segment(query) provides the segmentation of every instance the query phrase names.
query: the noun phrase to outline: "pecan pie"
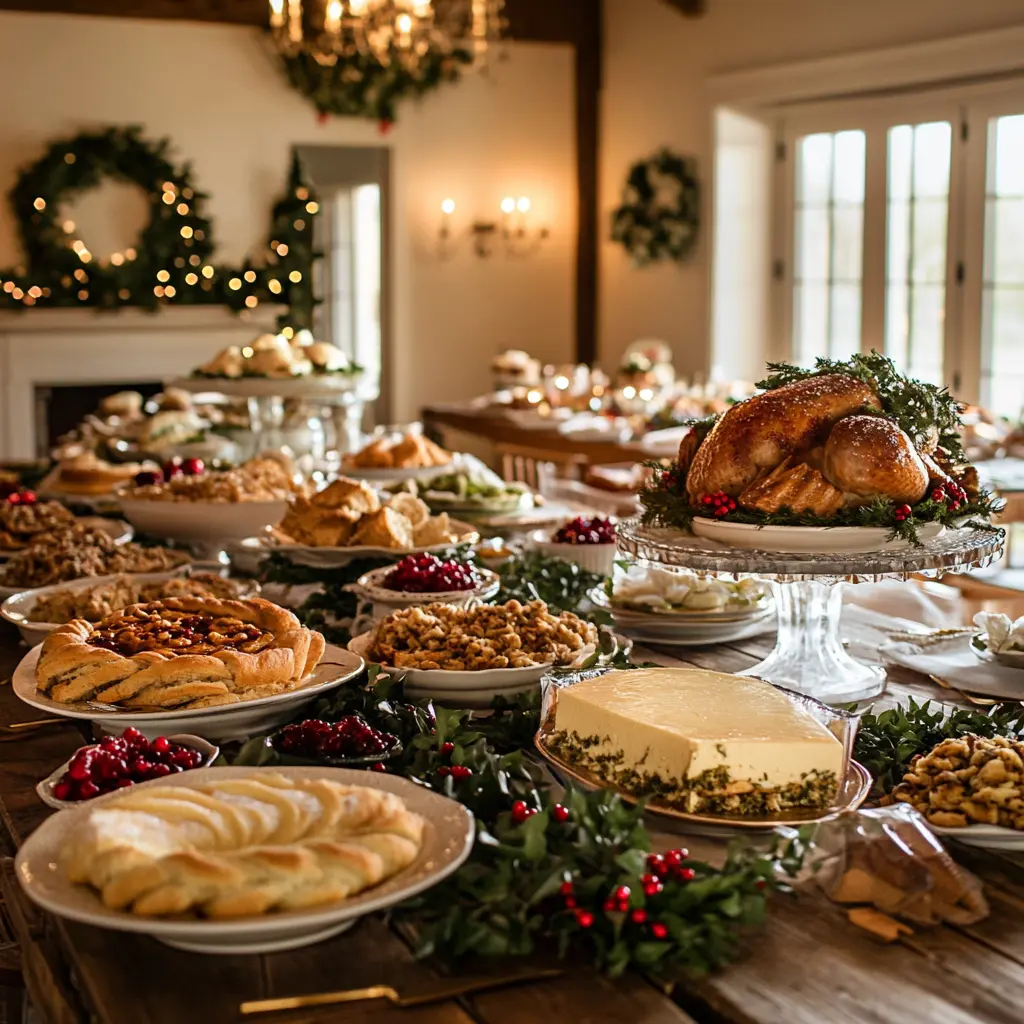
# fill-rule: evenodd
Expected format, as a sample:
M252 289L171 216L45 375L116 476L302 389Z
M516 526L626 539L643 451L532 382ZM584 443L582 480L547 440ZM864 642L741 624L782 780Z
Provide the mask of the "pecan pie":
M43 643L36 672L37 688L56 702L91 700L125 707L152 706L192 709L259 698L291 690L316 668L325 648L322 634L303 628L292 613L260 598L243 601L185 597L129 607L95 624L76 619L52 632Z

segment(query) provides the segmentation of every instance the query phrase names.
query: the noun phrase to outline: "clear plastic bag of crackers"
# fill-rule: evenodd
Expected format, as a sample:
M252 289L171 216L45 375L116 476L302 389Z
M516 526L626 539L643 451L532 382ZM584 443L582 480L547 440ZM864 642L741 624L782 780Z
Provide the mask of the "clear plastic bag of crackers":
M848 906L866 906L924 927L944 923L968 925L987 917L989 910L978 878L955 863L917 811L905 803L893 806L846 812L802 829L779 828L779 832L805 849L800 879L810 879L831 901Z

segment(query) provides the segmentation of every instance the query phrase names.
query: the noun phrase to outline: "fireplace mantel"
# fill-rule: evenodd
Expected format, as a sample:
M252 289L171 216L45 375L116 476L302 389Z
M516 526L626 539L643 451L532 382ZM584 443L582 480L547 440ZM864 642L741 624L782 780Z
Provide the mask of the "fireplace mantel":
M154 314L132 309L110 314L76 309L33 310L22 313L0 312L0 456L21 460L36 457L35 387L81 384L129 384L144 381L165 381L183 375L228 345L244 345L259 333L272 329L281 307L262 308L256 316L241 317L222 307L171 307Z

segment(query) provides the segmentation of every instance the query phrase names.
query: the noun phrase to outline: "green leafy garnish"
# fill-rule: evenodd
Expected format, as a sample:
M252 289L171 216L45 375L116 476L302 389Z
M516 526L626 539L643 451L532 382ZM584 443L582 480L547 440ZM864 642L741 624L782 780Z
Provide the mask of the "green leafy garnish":
M996 705L983 712L959 708L952 711L928 701L921 704L910 698L908 704L876 714L869 712L861 716L854 748L854 758L869 770L875 781L874 792L879 795L888 793L900 782L910 762L915 756L926 753L943 740L973 734L988 738L999 735L1016 737L1024 733L1024 708L1017 702Z

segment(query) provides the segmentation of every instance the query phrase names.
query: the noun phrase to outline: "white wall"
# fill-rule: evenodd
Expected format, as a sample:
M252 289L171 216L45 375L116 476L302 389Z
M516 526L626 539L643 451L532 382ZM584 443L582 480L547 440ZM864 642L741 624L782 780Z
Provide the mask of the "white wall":
M661 337L674 348L678 368L687 373L709 370L709 352L713 127L712 110L703 89L707 77L723 72L946 37L1021 23L1024 17L1022 0L812 0L710 0L703 18L685 18L660 0L605 0L607 44L601 174L602 235L600 332L599 347L602 363L612 366L634 338ZM694 257L684 266L664 265L642 270L632 268L624 251L607 240L610 212L618 204L628 167L664 144L698 159L705 191L703 241Z
M313 108L285 83L257 30L199 23L0 13L0 194L9 191L19 166L36 159L50 141L96 125L141 123L150 137L170 136L178 159L192 161L197 185L212 195L205 208L214 221L219 259L236 261L266 237L270 207L283 188L292 143L393 146L394 210L393 267L395 416L412 418L426 401L466 397L487 386L490 356L507 347L527 347L547 361L572 359L576 222L572 52L568 47L516 44L488 76L476 76L405 108L386 139L373 122L333 118L321 125ZM553 233L541 253L529 259L479 261L466 247L447 263L436 259L435 242L443 197L457 201L456 226L467 226L470 219L496 216L503 195L531 195L537 216ZM0 202L0 267L20 258L7 205ZM97 197L77 220L97 230L110 197ZM109 241L117 245L126 228L123 223Z

